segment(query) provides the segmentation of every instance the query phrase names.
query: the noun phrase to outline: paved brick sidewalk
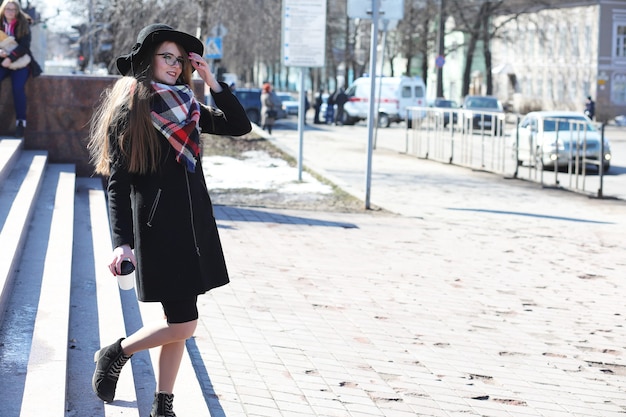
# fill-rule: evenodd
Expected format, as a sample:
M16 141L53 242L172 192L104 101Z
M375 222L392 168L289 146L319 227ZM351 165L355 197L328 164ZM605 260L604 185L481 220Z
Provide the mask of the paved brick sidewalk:
M375 213L350 214L215 207L233 283L200 298L201 319L192 353L204 360L204 383L210 393L212 416L361 416L623 416L626 412L626 365L625 361L623 219L604 218L592 208L574 210L572 216L551 216L445 208L418 218Z
M535 185L413 158L380 148L374 155L373 203L401 215L374 212L349 214L216 206L216 213L233 283L200 299L201 321L193 349L205 367L204 381L211 394L212 417L326 416L330 417L489 416L624 416L626 412L626 333L624 317L626 209L624 202L595 200L561 191L542 190ZM322 131L308 135L304 163L361 197L364 141L349 134L338 140ZM294 154L297 142L295 131L276 131L275 143Z

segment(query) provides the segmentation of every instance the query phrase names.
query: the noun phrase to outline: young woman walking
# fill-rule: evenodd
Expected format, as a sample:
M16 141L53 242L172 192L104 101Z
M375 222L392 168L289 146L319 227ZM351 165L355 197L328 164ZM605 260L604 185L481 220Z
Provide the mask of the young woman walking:
M197 38L162 24L153 24L142 29L131 52L118 58L117 66L123 77L119 79L105 96L92 121L89 147L96 172L108 177L107 193L112 230L113 250L109 267L113 275L120 274L122 261L130 260L135 267L138 300L148 302L161 302L165 317L142 328L133 334L99 350L95 355L96 366L92 383L94 391L103 401L113 401L120 370L135 352L151 348L159 348L159 358L156 368L156 391L150 417L174 417L172 401L175 382L187 339L193 335L198 320L197 296L217 287L227 284L229 280L212 207L199 157L199 131L216 134L240 136L249 132L252 128L244 110L226 84L217 82L203 58L203 44ZM197 102L190 87L193 69L208 86L218 109L207 107Z

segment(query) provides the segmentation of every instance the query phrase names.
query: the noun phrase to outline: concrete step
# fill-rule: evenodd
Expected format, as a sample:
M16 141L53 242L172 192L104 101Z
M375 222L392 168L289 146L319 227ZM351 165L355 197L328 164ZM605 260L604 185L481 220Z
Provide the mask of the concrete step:
M11 171L19 155L23 145L23 139L0 139L0 184L2 184L5 179Z
M95 178L76 178L74 165L48 164L46 152L22 150L21 141L1 139L0 144L0 305L0 378L3 388L0 392L0 414L4 417L27 417L38 415L66 417L79 416L148 416L156 385L155 376L156 354L155 350L137 353L121 373L115 401L105 405L91 390L91 379L94 367L93 356L95 351L140 328L144 323L161 319L162 311L159 303L138 303L135 292L121 290L107 268L111 251L110 228L102 180ZM175 409L180 416L208 416L213 394L210 387L202 387L197 375L206 372L194 344L191 340L187 345L191 352L184 355L177 382Z
M3 185L2 198L11 203L11 211L20 214L8 214L0 235L3 246L8 243L13 249L3 254L2 264L5 271L10 269L10 279L3 291L3 308L4 316L0 330L0 341L3 347L0 353L0 373L7 401L1 400L4 415L19 416L38 415L37 410L45 410L52 415L63 415L65 408L65 395L67 360L67 326L70 307L70 293L73 203L75 174L73 165L46 165L38 153L23 152L8 179ZM40 401L43 392L46 401Z
M16 158L14 165L0 185L0 323L6 309L5 305L11 292L13 280L17 263L20 258L32 215L35 209L36 201L44 175L47 159L47 153L42 151L19 151L19 156L10 158Z

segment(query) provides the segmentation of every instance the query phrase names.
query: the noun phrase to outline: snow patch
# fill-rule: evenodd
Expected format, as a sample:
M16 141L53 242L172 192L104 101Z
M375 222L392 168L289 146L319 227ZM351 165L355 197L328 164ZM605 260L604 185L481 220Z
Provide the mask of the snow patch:
M247 151L242 154L244 160L225 156L208 156L201 158L207 183L209 189L252 189L262 191L276 191L282 193L315 193L328 194L332 193L332 188L328 185L322 183L306 172L302 172L302 181L298 182L298 167L290 167L288 163L282 159L271 157L266 151Z

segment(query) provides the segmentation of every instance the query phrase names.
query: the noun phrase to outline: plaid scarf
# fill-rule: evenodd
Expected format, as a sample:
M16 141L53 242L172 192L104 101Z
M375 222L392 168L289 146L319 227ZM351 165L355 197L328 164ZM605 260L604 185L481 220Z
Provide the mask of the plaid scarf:
M152 82L154 92L152 102L152 109L151 113L152 123L167 139L176 152L176 161L185 166L189 172L195 172L196 158L199 154L199 129L198 124L200 116L200 107L191 89L185 85L168 85L160 83Z
M17 19L10 23L8 21L4 20L4 31L7 35L11 36L15 36L15 28L17 23Z

